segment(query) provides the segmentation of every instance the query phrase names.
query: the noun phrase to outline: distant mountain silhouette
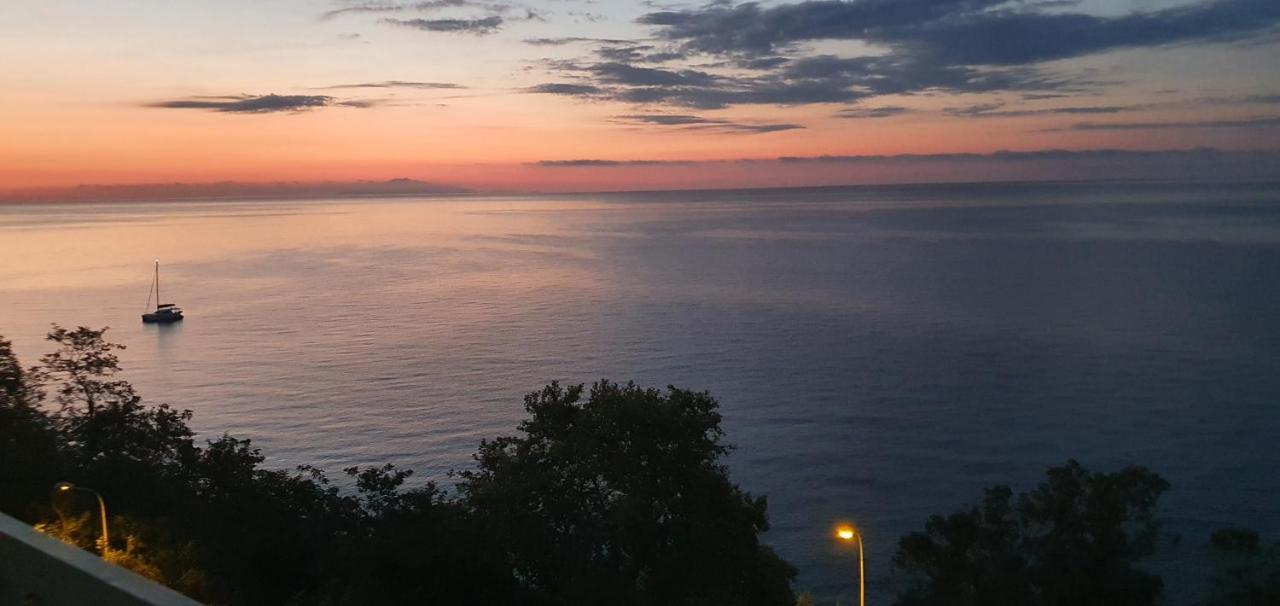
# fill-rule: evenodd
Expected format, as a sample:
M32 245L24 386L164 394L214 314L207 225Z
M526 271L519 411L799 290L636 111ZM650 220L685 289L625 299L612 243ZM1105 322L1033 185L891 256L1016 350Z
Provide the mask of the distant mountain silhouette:
M43 201L136 201L297 198L378 196L391 195L431 195L469 193L469 189L406 178L397 178L383 181L246 183L229 181L209 183L162 183L115 185L86 185L58 188L40 188L0 191L0 202Z

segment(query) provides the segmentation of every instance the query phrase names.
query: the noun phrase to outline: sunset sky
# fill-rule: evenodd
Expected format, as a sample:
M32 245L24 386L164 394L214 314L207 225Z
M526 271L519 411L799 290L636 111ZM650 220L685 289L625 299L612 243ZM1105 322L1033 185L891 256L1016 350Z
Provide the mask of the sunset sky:
M695 4L598 0L248 0L136 2L5 0L0 6L0 189L124 183L342 181L409 178L490 190L552 190L819 184L936 180L1153 176L1212 165L1225 174L1266 175L1280 164L1280 0L873 0Z

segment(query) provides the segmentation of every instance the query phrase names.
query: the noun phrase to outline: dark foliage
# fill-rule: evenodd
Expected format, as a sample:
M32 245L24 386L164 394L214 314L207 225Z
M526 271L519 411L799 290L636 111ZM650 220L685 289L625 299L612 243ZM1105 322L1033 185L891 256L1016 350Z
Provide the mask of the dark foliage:
M340 490L320 471L305 466L293 471L262 469L263 455L247 440L226 436L198 445L188 425L191 412L144 404L128 383L117 379L119 346L106 341L103 330L54 326L48 337L58 348L33 369L23 370L7 341L0 340L0 509L69 542L91 549L98 540L96 509L82 492L50 493L55 482L68 481L100 490L109 505L112 535L105 557L210 604L406 604L415 603L558 604L604 602L627 604L790 604L793 569L756 540L767 525L764 500L750 497L731 484L717 458L724 453L715 401L707 395L671 389L667 394L601 382L585 405L577 403L581 386L564 390L555 384L527 398L532 418L521 426L528 436L483 443L477 472L465 474L462 490L453 495L431 483L406 488L411 472L391 466L344 469L352 489Z
M1216 531L1212 534L1210 542L1217 571L1209 597L1204 603L1205 606L1271 606L1280 605L1280 542L1265 546L1256 532L1245 529L1230 528Z
M908 578L908 586L896 603L906 606L941 604L956 605L1010 604L1061 606L1080 604L1127 606L1155 604L1163 587L1159 578L1134 566L1153 552L1158 525L1153 516L1157 500L1169 484L1155 473L1140 467L1130 467L1113 474L1091 473L1073 460L1064 466L1048 470L1048 481L1031 492L1020 494L1015 506L1009 487L988 488L983 504L946 516L930 517L923 532L911 533L901 540L893 565Z
M14 354L10 342L0 337L0 510L31 519L37 516L51 486L47 478L59 474L62 467L59 436L52 421L40 407L41 393L33 384Z
M524 435L482 442L476 471L462 473L464 501L478 517L504 537L510 563L520 581L546 602L573 604L793 604L790 582L796 572L756 539L767 527L765 499L751 497L732 484L718 458L725 453L716 401L708 395L669 387L666 392L604 381L594 384L584 402L582 384L564 388L555 383L525 398L530 418L519 426Z
M720 458L726 454L717 402L706 393L599 382L591 387L550 385L524 399L529 416L516 435L481 442L475 470L460 473L456 493L429 483L406 486L412 472L394 467L348 468L342 491L321 471L304 466L292 471L263 469L264 456L248 441L225 435L198 445L189 426L190 412L142 402L129 384L115 378L120 366L104 330L54 328L48 336L58 349L24 371L7 340L0 338L0 509L69 542L93 549L99 536L96 508L82 492L50 494L54 483L65 480L100 490L108 503L112 533L107 558L210 604L414 604L418 603L687 605L792 604L795 570L757 539L768 526L765 499L747 494L731 482ZM924 530L903 537L893 563L905 581L899 605L1140 605L1157 603L1162 581L1137 565L1156 548L1155 505L1169 484L1143 467L1130 467L1115 473L1092 473L1070 460L1036 489L1016 496L1008 487L989 487L980 505L928 519ZM1280 605L1280 544L1264 545L1253 531L1227 529L1211 537L1217 576L1204 606Z

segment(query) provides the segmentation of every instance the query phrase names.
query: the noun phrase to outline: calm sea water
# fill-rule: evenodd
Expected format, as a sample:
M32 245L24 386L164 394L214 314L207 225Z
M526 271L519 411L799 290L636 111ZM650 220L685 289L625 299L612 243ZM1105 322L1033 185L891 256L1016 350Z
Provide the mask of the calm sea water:
M899 535L921 527L926 517L976 501L992 482L1031 488L1046 468L1072 457L1099 471L1145 463L1172 481L1162 512L1182 541L1166 543L1157 565L1168 572L1174 604L1199 591L1201 555L1210 529L1233 522L1280 535L1280 186L1262 183L934 186L547 197L22 205L0 206L0 329L30 364L46 349L41 339L49 324L111 326L129 378L147 398L193 409L198 431L253 438L276 467L312 463L334 472L345 466L394 462L432 478L468 465L479 439L510 433L522 416L521 395L553 380L588 382L601 377L709 390L721 399L735 479L750 491L768 494L773 527L766 539L801 570L801 587L829 599L854 596L852 560L828 538L834 519L852 518L866 531L871 597L886 604L892 595L889 561ZM161 258L164 296L188 308L188 321L169 327L140 325L153 259Z

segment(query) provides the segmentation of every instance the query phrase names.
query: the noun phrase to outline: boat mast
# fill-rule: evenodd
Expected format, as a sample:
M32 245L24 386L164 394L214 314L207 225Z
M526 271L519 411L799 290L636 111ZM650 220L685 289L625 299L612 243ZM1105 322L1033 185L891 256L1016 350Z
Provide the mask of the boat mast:
M161 304L160 291L160 283L159 279L158 266L159 262L157 258L155 261L155 273L156 295L156 301L157 308L158 310Z

